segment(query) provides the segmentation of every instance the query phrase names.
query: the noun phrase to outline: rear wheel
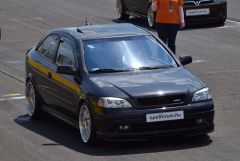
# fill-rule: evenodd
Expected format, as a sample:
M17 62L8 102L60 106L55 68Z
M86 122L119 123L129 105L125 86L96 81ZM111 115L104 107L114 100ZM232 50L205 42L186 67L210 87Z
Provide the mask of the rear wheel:
M130 15L126 14L126 10L122 2L122 0L117 0L116 3L117 18L120 19L124 20L129 18L129 16Z
M156 12L152 11L151 6L150 4L148 8L147 18L148 22L148 26L151 28L154 28L155 22L155 13Z
M96 140L95 130L94 125L93 119L89 106L85 103L83 103L80 108L79 113L79 126L80 134L82 142L89 145L89 144L93 144Z
M27 89L25 89L26 93L25 91L26 99L26 111L29 116L31 119L35 119L39 117L41 113L41 105L39 97L38 97L36 89L33 84L32 81L28 81L25 88Z

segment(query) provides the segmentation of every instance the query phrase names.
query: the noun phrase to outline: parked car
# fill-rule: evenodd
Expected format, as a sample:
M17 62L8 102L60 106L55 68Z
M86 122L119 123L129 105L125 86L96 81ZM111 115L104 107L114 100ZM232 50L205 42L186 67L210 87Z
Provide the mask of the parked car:
M184 0L184 4L183 8L184 8L185 19L186 25L194 24L215 23L223 24L225 21L227 17L227 4L226 0ZM150 5L152 1L153 0L116 0L116 4L117 14L119 19L128 19L130 15L143 18L147 20L149 27L153 27L155 23L155 14L151 9Z
M172 52L156 37L146 30L135 26L131 24L107 24L103 25L97 25L56 29L52 30L40 41L38 45L27 52L26 59L26 86L27 114L33 119L38 118L43 110L59 118L80 129L80 137L83 142L87 144L94 143L95 139L98 138L109 140L130 139L147 139L164 135L175 134L189 136L206 134L214 130L214 104L208 88L197 77L192 74L182 66L192 62L191 56L181 56L178 61Z

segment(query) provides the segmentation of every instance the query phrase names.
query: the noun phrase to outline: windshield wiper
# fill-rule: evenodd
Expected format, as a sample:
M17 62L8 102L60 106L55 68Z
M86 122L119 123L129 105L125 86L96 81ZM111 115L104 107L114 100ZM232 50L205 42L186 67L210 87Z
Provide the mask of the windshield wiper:
M166 65L162 66L145 66L137 68L127 68L123 69L119 68L121 69L104 68L100 69L102 68L96 68L90 69L92 70L88 72L91 73L108 73L123 72L129 71L142 70L151 70L165 68L173 67L170 65Z
M165 65L163 66L147 66L139 67L138 70L152 70L157 69L166 68L173 67L170 65Z
M92 73L111 73L118 72L122 72L131 71L128 69L118 69L104 68L102 69L97 68L93 69L89 72Z

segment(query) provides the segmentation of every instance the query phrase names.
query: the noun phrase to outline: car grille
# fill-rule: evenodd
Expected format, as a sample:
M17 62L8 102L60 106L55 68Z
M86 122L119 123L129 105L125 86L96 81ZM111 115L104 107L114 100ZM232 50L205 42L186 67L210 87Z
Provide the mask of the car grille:
M185 6L198 6L206 4L212 3L215 1L213 0L186 0L184 3Z
M139 108L146 108L146 106L157 106L157 108L162 107L167 107L171 106L172 107L182 105L184 105L186 101L185 102L186 94L173 94L175 95L158 96L142 98L137 98L137 101L140 106Z

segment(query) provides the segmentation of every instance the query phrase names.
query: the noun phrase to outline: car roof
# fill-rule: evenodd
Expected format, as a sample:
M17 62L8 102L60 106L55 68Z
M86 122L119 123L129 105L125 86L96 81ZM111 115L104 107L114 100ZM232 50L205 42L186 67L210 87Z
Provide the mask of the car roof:
M53 30L52 32L60 32L69 34L77 38L81 37L83 39L96 39L114 37L134 36L146 35L150 35L150 33L144 29L128 23L112 23L114 24L109 24L93 25L89 25L78 27L74 27L58 29Z

